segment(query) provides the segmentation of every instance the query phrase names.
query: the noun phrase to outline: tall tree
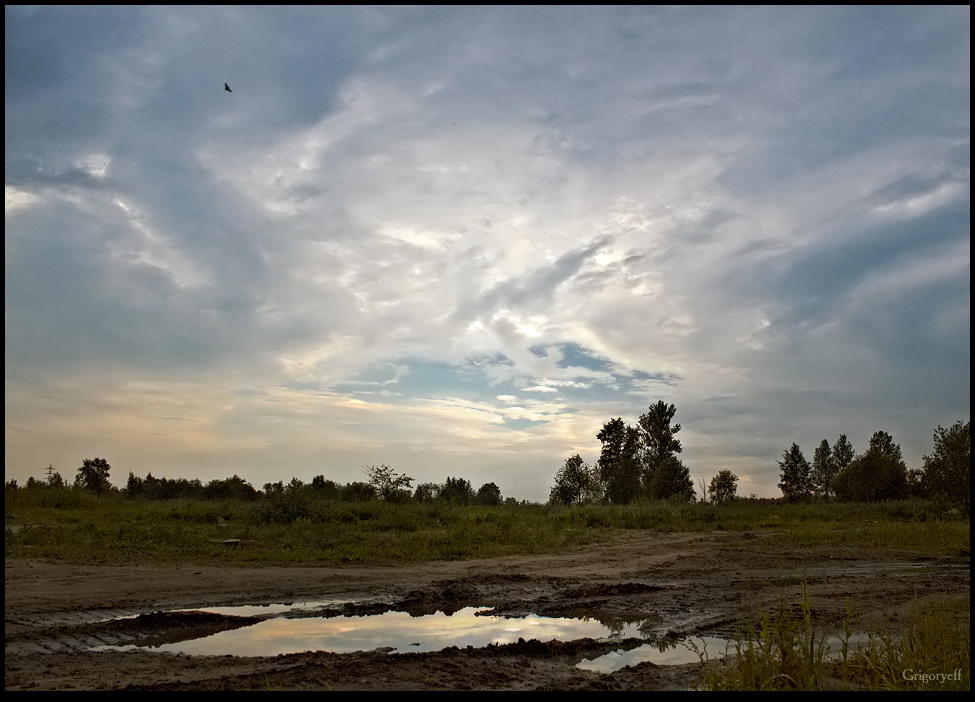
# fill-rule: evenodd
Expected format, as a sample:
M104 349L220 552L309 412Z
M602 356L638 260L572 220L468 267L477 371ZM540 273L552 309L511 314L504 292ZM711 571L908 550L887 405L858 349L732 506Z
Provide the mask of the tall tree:
M596 436L603 444L596 470L606 500L612 504L625 504L635 499L640 491L640 437L637 429L626 425L620 417L607 422Z
M694 486L688 469L677 456L669 455L658 465L648 489L649 496L655 499L674 499L686 502L693 502L695 498Z
M870 439L868 452L873 451L879 454L899 462L903 462L902 452L900 446L895 443L891 435L884 431L876 431Z
M855 457L855 451L853 446L849 441L846 434L841 434L833 446L832 451L833 462L836 468L837 472L842 471Z
M958 421L947 430L939 425L934 433L932 454L924 456L924 481L931 498L957 506L966 516L970 514L970 480L971 476L970 453L970 422Z
M812 493L827 500L832 493L832 483L838 472L833 456L833 452L828 441L824 439L814 453L814 457L810 476Z
M598 499L599 495L599 486L594 473L578 454L567 459L556 475L555 483L550 493L550 500L551 504L574 505Z
M790 502L797 502L807 499L811 496L810 479L811 468L808 462L804 457L798 444L794 443L783 455L783 460L778 462L781 468L781 482L777 485L782 491L784 497Z
M654 480L658 468L666 458L671 457L682 452L680 441L674 437L681 429L680 423L670 426L677 410L673 404L668 405L661 400L649 407L647 412L640 416L638 423L638 427L644 450L644 473L643 478L644 486L649 489Z
M834 480L834 488L837 499L844 501L872 502L903 499L907 497L909 488L907 468L903 461L897 461L877 450L870 450L854 459Z
M109 476L111 467L107 460L102 458L95 458L93 459L84 459L83 464L78 470L76 478L76 484L99 495L111 489L111 485L109 481Z
M492 506L500 506L503 502L503 497L500 489L494 482L484 483L478 490L475 499L477 505Z
M907 498L909 488L907 467L902 458L902 450L889 434L883 431L876 431L871 438L867 451L854 459L837 475L833 482L836 497L845 501L882 501Z
M735 500L737 496L737 483L739 479L731 470L723 469L711 479L709 487L707 491L710 495L710 501L714 504L724 504L729 503Z
M450 477L448 476L444 484L440 489L438 496L438 500L454 504L470 505L474 500L476 495L471 484L467 479Z

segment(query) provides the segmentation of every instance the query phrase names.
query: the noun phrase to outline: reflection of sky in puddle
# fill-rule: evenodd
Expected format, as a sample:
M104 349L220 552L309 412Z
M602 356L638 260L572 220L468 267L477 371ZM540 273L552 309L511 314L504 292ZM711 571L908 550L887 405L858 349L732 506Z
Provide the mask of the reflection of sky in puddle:
M651 662L657 665L680 665L699 662L703 660L714 660L738 654L735 643L727 638L690 636L672 643L647 644L627 651L614 651L592 660L584 660L576 666L582 669L607 674L628 666L634 666L644 662ZM846 637L835 635L827 635L816 644L823 646L825 657L835 658L841 655L844 639L852 651L869 641L870 637L866 634L853 634Z
M379 615L348 617L307 617L295 618L277 617L252 625L199 639L161 645L152 650L193 655L269 656L310 651L326 651L340 653L388 648L396 652L436 651L449 647L483 647L491 644L516 642L519 638L547 641L556 639L569 640L587 637L599 639L614 636L639 636L637 625L629 625L614 632L596 620L539 617L509 618L494 616L474 616L479 608L465 608L449 616L442 613L415 617L403 612L389 612ZM229 614L242 614L240 608L206 609ZM246 614L267 614L268 608L247 609Z
M689 637L675 643L655 645L650 643L627 651L614 651L593 660L584 660L576 667L586 670L607 674L628 666L634 666L648 661L658 665L679 665L699 662L704 654L711 659L724 656L728 640L714 637Z

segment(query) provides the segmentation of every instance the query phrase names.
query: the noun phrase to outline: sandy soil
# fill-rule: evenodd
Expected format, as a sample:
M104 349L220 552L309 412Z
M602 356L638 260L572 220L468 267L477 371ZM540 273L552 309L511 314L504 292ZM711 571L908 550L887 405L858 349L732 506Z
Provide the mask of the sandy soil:
M647 640L524 641L478 648L452 648L428 653L312 652L263 657L199 656L158 652L151 647L251 623L214 614L176 613L172 610L218 606L330 600L349 603L332 610L331 615L406 611L414 615L472 607L490 607L495 614L594 618L604 622L645 622L644 636L657 641L691 635L731 636L741 620L755 620L760 606L771 610L784 599L798 605L806 581L816 623L825 630L840 626L852 598L864 631L880 625L904 626L913 605L929 597L971 593L968 559L937 561L904 551L781 551L767 548L760 536L749 534L640 534L614 545L554 555L436 563L396 567L372 566L297 568L258 568L90 566L13 559L5 562L5 689L298 690L500 689L662 690L692 688L700 673L700 663L667 666L644 663L606 674L579 669L577 663L615 649L637 647ZM124 651L92 651L105 645L136 645Z

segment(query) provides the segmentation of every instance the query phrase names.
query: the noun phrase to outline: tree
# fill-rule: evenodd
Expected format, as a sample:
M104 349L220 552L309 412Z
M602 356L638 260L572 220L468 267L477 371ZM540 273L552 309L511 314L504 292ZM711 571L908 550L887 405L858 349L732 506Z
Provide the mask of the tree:
M439 492L438 499L441 501L454 504L469 505L474 501L475 493L471 484L467 479L448 477Z
M864 501L869 502L902 499L906 498L909 491L908 472L907 467L902 458L902 450L889 434L883 431L876 431L871 438L868 450L864 454L853 459L834 479L833 486L837 498L846 501Z
M340 496L341 501L346 502L369 502L377 499L377 494L375 489L372 485L358 481L354 481L344 486L341 491Z
M666 458L674 456L682 452L680 441L674 438L681 428L679 424L671 426L677 408L672 404L668 405L661 400L649 407L647 412L640 416L638 423L639 434L643 444L644 470L643 481L644 487L649 489L655 480L655 473Z
M810 475L811 491L817 496L828 500L832 492L832 483L838 472L831 447L825 438L814 453L814 458Z
M916 499L923 499L928 497L929 493L925 471L922 469L909 469L907 475L907 493L909 498Z
M211 480L203 489L204 499L216 500L221 499L232 499L254 501L259 497L259 492L248 482L235 474L231 478Z
M107 460L100 458L84 459L83 464L79 469L75 481L77 485L95 493L99 495L111 489L111 485L109 481L109 476L111 467Z
M894 442L892 436L884 431L877 431L872 436L869 443L868 453L873 451L887 457L899 462L903 462L902 452L900 446Z
M476 504L486 506L499 506L504 502L500 488L495 483L491 482L482 485L477 492L475 499Z
M550 504L574 505L595 500L599 498L599 485L593 470L577 454L565 460L563 467L557 473L554 485L550 493Z
M707 480L702 476L698 478L698 486L701 491L701 496L700 501L705 503L709 502L709 484Z
M436 501L441 490L441 485L430 482L418 484L414 492L413 498L416 502L426 504L432 503Z
M126 486L126 495L131 498L141 497L145 490L145 480L134 475L134 474L131 470L128 475ZM148 476L151 477L151 472Z
M66 481L62 477L59 472L54 470L53 465L49 465L48 469L47 484L49 488L60 489L67 487Z
M313 478L311 484L312 493L317 497L321 499L336 500L340 494L340 486L335 482L326 478L322 475L318 475Z
M845 468L855 457L855 450L845 434L842 434L833 446L832 451L832 458L837 474Z
M673 499L686 502L693 502L695 498L694 486L688 469L677 456L669 455L663 459L654 472L648 491L650 497L656 499Z
M640 434L636 428L627 426L620 417L607 422L596 436L603 444L597 466L597 473L605 499L612 504L624 504L632 501L640 492Z
M708 492L710 495L710 501L714 504L726 504L734 501L737 497L737 483L739 479L732 471L725 469L720 471L711 480Z
M275 483L265 483L262 489L266 496L277 494L283 494L284 490L284 485L283 481L279 481Z
M782 491L784 497L790 502L800 502L811 496L810 481L810 475L811 467L804 457L798 444L794 443L783 455L783 460L778 462L781 468L781 482L777 485Z
M408 491L414 479L406 475L397 473L387 465L373 466L364 469L368 482L374 489L379 498L384 501L395 501L401 497L400 493L404 490ZM405 495L409 497L409 491Z
M947 430L939 425L933 434L933 450L931 454L924 456L924 482L929 494L932 498L958 507L966 516L970 515L970 479L971 475L970 456L970 422L958 421Z
M836 497L843 501L870 502L903 499L907 497L909 488L906 465L879 450L873 449L855 459L833 480Z

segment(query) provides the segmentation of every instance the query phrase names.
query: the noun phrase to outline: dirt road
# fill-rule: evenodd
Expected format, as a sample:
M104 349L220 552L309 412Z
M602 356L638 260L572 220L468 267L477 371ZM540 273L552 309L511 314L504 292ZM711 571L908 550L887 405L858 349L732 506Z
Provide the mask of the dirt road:
M696 683L701 663L666 665L646 662L602 674L577 665L611 651L676 640L688 635L731 636L738 624L785 600L798 605L806 582L816 624L824 630L840 626L852 600L863 628L904 625L912 606L929 597L970 594L969 562L925 559L911 552L831 550L785 551L768 547L762 537L751 534L635 534L611 546L553 555L433 563L394 567L258 568L91 566L20 560L5 562L5 689L297 690L688 689ZM499 645L459 646L427 652L391 653L384 649L348 653L306 652L269 656L192 655L162 652L161 645L253 624L250 620L210 613L176 611L197 608L311 601L336 603L316 616L334 617L400 611L416 616L475 607L510 618L534 616L596 619L619 631L628 622L639 628L639 636L540 641L529 639Z

